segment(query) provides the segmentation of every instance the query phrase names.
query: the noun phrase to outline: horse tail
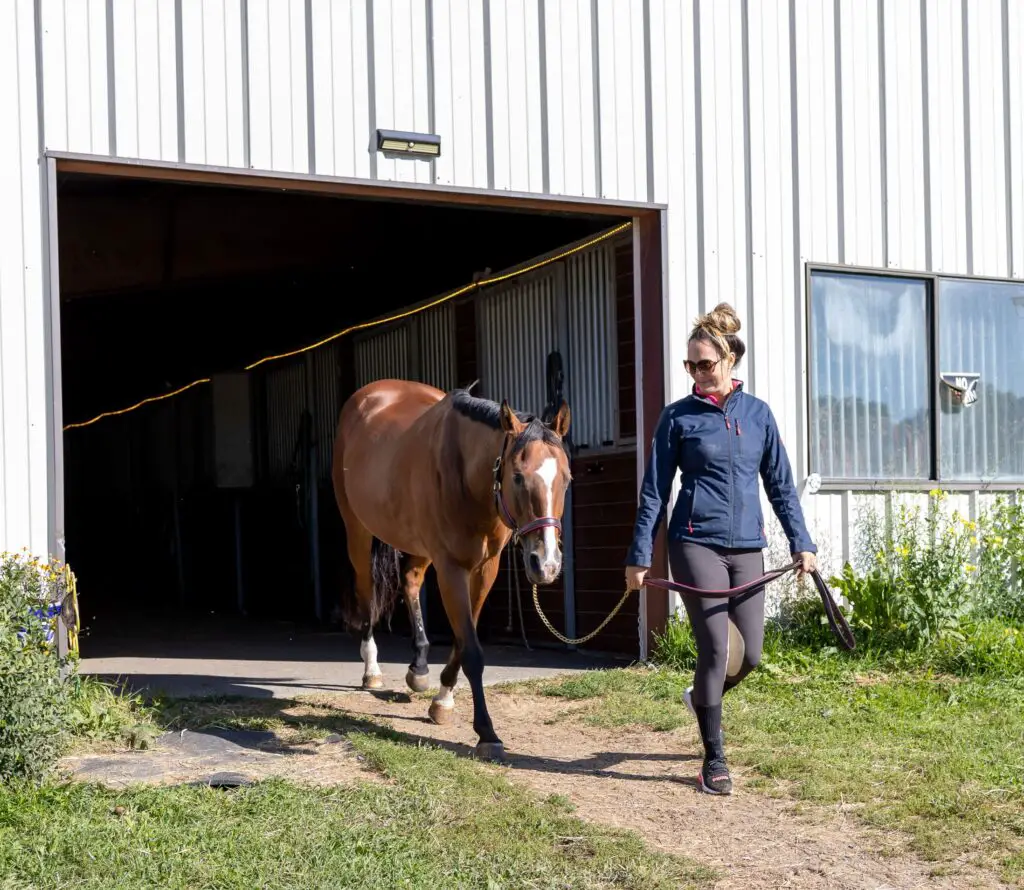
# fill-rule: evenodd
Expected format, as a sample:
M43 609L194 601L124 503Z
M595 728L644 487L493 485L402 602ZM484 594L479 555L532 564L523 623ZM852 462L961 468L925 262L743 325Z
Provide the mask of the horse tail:
M390 625L391 614L403 588L401 569L401 553L393 547L374 537L371 546L370 566L373 589L370 607L370 617L371 627L375 627L382 618L386 618Z

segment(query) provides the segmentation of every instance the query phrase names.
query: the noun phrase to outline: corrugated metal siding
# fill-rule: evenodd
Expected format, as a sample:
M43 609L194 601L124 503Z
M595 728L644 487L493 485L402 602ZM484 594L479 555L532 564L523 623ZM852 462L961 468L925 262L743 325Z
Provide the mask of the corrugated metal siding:
M338 344L332 344L310 352L310 364L314 422L318 472L321 479L329 478L333 456L333 442L341 409L339 379L339 369L340 357Z
M313 108L315 124L315 156L317 172L337 176L369 177L371 173L371 156L366 150L366 144L360 144L353 134L365 134L368 142L370 135L370 99L367 89L370 54L367 39L367 3L363 0L312 0L313 28Z
M478 327L480 342L481 393L500 403L504 398L514 410L540 415L547 401L546 364L548 353L559 349L556 309L558 272L544 270L479 297Z
M308 117L307 97L307 55L305 5L304 0L247 0L247 68L250 162L251 166L262 169L301 172L315 172L311 161L312 129L313 121Z
M47 328L44 319L40 182L33 3L29 0L0 4L0 221L0 549L19 549L26 545L39 555L52 552L48 538L49 502L47 468L51 450L47 430L46 353Z
M245 97L246 78L243 69L243 29L246 25L243 14L244 0L224 0L216 4L201 0L181 0L183 112L184 116L184 160L193 163L226 166L248 166Z
M445 3L432 3L434 17L432 22L435 129L443 137L442 153L435 163L436 181L441 184L474 187L488 187L489 135L485 72L489 59L483 4L475 0L451 0Z
M306 406L306 371L303 361L290 363L267 372L265 381L267 452L267 470L274 479L286 478L292 471L293 465L299 469L302 465L302 453L297 451L301 431L302 415Z
M807 471L803 261L871 262L893 268L1024 277L1024 11L1018 2L862 3L857 0L791 0L787 3L751 3L740 0L546 0L537 4L474 0L411 4L357 0L228 0L223 4L145 0L39 0L44 145L52 149L268 168L621 198L650 198L668 203L668 398L678 398L690 388L677 353L697 312L725 298L738 306L752 350L744 373L752 392L771 401L800 480ZM34 5L30 0L14 0L0 11L0 161L0 242L6 542L37 535L46 512L44 406L43 338ZM374 126L433 129L443 137L442 157L431 164L387 160L367 152Z
M454 388L456 384L455 311L454 305L450 302L424 312L417 317L419 344L419 372L417 377L420 381L446 392Z
M594 449L618 443L618 407L615 243L606 243L573 255L539 272L515 280L479 297L479 329L482 391L497 402L506 397L517 410L540 413L547 404L547 354L556 350L562 353L566 396L573 413L571 436L575 445Z
M357 388L379 379L408 379L410 375L409 334L407 325L395 325L380 332L364 336L355 343L356 384Z
M567 259L565 265L569 356L567 373L568 389L567 397L572 411L572 439L574 444L592 449L615 444L618 438L617 419L618 397L615 298L615 244L605 244L597 248L577 254Z
M113 63L114 128L116 153L121 156L176 161L181 159L179 127L184 125L178 114L177 50L180 44L174 4L155 0L120 1L112 4L111 28L114 46ZM44 71L44 85L49 80Z

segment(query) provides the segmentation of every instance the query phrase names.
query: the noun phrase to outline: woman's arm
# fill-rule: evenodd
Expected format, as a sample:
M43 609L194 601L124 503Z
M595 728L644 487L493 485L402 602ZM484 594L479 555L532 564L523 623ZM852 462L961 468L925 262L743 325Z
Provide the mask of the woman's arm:
M788 456L781 439L775 418L769 407L765 447L760 467L760 474L773 509L780 522L789 541L791 553L816 553L817 549L808 532L796 489Z
M627 566L649 567L652 560L653 542L664 514L676 468L677 430L669 412L666 408L662 413L654 436L639 494L638 510L634 530L634 539L627 556Z

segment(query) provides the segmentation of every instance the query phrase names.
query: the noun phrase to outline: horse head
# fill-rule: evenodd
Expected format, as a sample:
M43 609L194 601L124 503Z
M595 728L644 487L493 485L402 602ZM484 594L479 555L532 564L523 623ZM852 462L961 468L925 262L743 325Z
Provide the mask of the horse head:
M568 455L563 440L570 426L570 407L563 401L550 424L545 424L535 418L521 420L510 408L507 401L503 401L500 410L501 425L506 434L501 453L494 467L494 490L499 515L513 532L513 543L521 543L526 575L533 584L549 584L555 581L562 569L561 523L566 493L571 477Z

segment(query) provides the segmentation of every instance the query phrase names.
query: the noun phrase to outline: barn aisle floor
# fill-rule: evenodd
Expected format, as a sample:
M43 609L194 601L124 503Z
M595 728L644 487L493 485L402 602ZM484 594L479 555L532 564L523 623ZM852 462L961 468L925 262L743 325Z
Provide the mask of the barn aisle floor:
M168 625L153 623L127 625L119 621L116 627L94 628L82 637L80 671L146 694L173 697L221 696L287 697L316 692L349 692L360 688L363 668L357 640L347 633L299 629L287 623L229 625L225 622ZM521 646L484 643L486 684L628 665L632 659L618 655L539 648L540 641L531 640L531 652ZM377 635L378 659L384 675L384 689L406 689L404 678L412 653L409 638L385 632ZM450 648L447 643L433 644L430 654L431 685L436 686ZM465 676L460 675L460 686L466 686Z

